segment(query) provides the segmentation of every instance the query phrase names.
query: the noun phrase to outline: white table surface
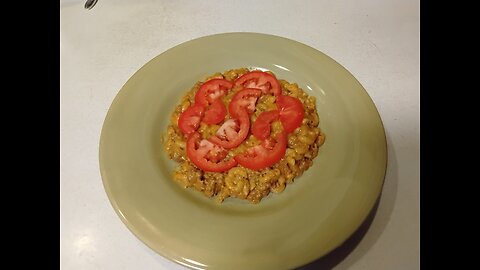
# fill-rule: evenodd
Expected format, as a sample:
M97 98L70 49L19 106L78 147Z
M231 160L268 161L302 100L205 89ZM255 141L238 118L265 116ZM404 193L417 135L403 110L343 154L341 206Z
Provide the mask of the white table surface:
M192 1L100 0L92 10L83 9L84 1L61 1L60 33L61 75L61 265L62 269L137 269L174 270L186 269L156 254L136 238L118 218L109 202L103 187L99 170L98 149L102 124L110 104L121 87L135 71L158 54L180 43L199 37L216 33L244 31L266 33L287 37L309 45L325 53L347 68L365 87L379 110L386 130L389 150L389 165L381 199L376 215L363 239L334 269L419 269L419 0L347 0L275 1L271 0L213 1Z

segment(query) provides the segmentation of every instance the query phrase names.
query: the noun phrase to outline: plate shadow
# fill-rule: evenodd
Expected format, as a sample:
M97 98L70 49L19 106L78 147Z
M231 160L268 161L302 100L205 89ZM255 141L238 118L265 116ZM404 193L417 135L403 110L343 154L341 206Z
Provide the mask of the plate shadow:
M394 206L397 194L398 178L398 166L394 147L386 129L386 134L388 154L388 158L387 169L382 191L369 214L357 230L341 245L326 255L310 263L295 269L296 270L330 270L342 263L340 268L346 269L362 257L375 243L382 234L390 219ZM375 225L366 239L365 237L375 219ZM356 249L362 241L362 248ZM376 220L377 213L379 215ZM348 257L349 261L345 259Z

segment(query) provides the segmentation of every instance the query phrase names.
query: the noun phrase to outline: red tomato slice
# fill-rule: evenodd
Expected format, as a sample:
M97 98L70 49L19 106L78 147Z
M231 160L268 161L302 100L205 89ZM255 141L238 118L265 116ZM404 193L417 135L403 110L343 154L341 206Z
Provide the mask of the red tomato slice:
M224 104L221 99L217 99L206 109L204 117L202 121L207 124L215 124L219 123L223 121L227 113L226 108Z
M255 105L258 98L262 94L261 90L257 89L246 88L239 91L233 96L231 101L229 105L229 109L230 115L234 118L238 118L241 110L245 108L250 115L255 111Z
M271 124L271 123L279 118L279 111L277 110L273 110L271 111L267 111L260 113L256 120L253 124L252 130L252 134L257 138L261 140L265 140L266 139L270 136Z
M266 148L267 149L272 150L274 147L276 143L276 141L271 137L269 137L263 141L262 142L262 146Z
M206 106L212 103L217 99L224 95L233 87L233 83L227 80L223 79L211 79L201 85L197 92L195 96L195 103Z
M277 79L272 75L268 73L256 70L258 71L252 71L243 75L235 80L235 85L240 85L246 88L251 88L260 89L265 94L272 93L276 96L281 95L281 90L280 85Z
M249 117L245 110L242 110L240 114L238 119L230 119L224 122L224 123L218 130L216 136L212 136L209 140L214 143L224 148L229 149L233 148L241 144L246 138L249 132L250 124Z
M303 120L304 116L304 109L303 105L300 100L294 97L284 95L280 95L282 96L277 97L276 103L279 110L279 118L287 134L293 131L300 126Z
M198 142L201 137L199 133L195 132L190 135L187 141L187 155L190 160L200 169L204 171L211 172L223 172L228 170L236 165L237 163L235 159L223 160L227 154L226 150L206 140Z
M277 136L275 145L272 146L274 140L266 140L260 145L255 146L246 150L244 153L236 155L234 158L238 163L244 167L254 170L260 170L271 166L280 161L285 154L286 150L287 142L287 136L285 132L280 132Z
M192 133L196 131L198 128L201 120L204 114L204 110L203 106L198 105L194 104L187 108L179 117L178 121L178 125L180 129L183 133L187 135Z

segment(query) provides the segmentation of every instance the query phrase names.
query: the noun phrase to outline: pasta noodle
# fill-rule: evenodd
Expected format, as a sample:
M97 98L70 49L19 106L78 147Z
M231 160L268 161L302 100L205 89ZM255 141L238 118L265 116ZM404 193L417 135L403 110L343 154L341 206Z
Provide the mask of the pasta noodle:
M280 193L284 191L287 185L291 183L313 164L313 160L318 154L320 147L325 143L325 135L318 126L320 122L317 112L315 97L307 95L296 83L290 83L284 80L278 80L282 90L282 94L298 98L304 106L305 112L301 125L288 135L285 156L277 163L267 168L256 171L240 166L236 166L225 172L205 172L196 167L188 158L186 152L186 140L177 123L180 114L195 102L195 95L202 82L198 82L189 90L176 107L171 117L171 121L163 137L163 142L166 152L171 159L179 163L178 169L174 172L173 178L185 188L193 188L208 197L215 197L217 201L221 202L229 197L247 200L252 203L258 203L271 192ZM257 101L254 113L249 117L252 124L261 112L277 109L274 95L262 95ZM227 157L231 157L261 143L261 142L250 133L246 140L236 148L230 149ZM215 78L227 79L231 81L250 71L245 68L229 70L223 73L215 73L204 80ZM202 123L197 130L204 139L215 134L220 126L216 125L209 125ZM234 89L221 98L226 105L230 102L237 89ZM280 121L275 121L272 125L272 136L282 130Z

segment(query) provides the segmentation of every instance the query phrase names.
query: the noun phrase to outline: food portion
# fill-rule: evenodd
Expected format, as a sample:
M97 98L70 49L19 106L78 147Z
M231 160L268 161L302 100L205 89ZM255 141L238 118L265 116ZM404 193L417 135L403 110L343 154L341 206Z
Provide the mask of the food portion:
M171 116L171 121L163 140L166 151L170 158L181 164L174 174L174 179L186 187L192 187L209 197L215 197L219 203L229 197L245 199L253 203L258 203L271 192L278 193L283 191L285 187L312 165L314 158L318 155L319 147L324 144L325 137L319 128L319 120L314 97L306 94L297 84L277 79L273 73L242 68L215 74L196 84L186 94Z

